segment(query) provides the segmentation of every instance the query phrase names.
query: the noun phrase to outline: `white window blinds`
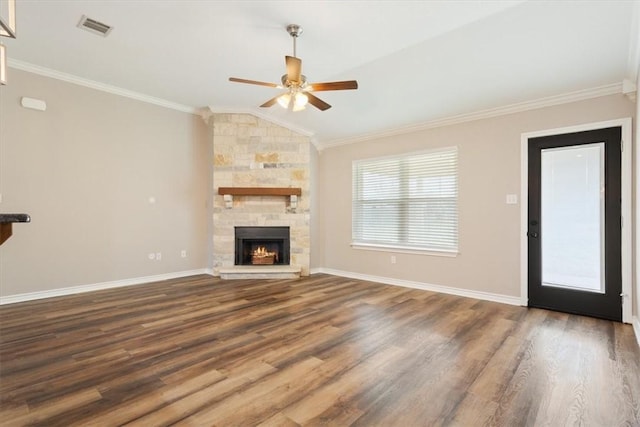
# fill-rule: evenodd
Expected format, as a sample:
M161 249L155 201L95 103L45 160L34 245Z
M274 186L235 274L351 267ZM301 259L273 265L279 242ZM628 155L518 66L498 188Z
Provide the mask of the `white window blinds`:
M434 251L458 252L458 213L457 206L458 188L457 165L457 146L447 148L395 157L362 160L353 162L352 240L354 245L364 245Z

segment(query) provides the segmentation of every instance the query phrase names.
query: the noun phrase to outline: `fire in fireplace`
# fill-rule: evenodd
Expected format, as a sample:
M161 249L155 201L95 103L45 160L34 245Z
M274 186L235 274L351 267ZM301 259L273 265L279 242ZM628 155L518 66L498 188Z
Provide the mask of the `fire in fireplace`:
M235 265L290 265L290 238L289 227L235 227Z
M278 260L278 252L276 251L271 252L267 250L265 246L260 246L252 252L252 264L263 264L261 265L275 264Z

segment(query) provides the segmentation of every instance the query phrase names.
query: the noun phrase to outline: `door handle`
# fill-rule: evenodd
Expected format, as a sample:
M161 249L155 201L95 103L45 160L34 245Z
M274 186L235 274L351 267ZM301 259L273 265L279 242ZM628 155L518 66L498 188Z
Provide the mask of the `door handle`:
M539 234L536 232L527 232L527 236L530 237L534 238L538 238Z

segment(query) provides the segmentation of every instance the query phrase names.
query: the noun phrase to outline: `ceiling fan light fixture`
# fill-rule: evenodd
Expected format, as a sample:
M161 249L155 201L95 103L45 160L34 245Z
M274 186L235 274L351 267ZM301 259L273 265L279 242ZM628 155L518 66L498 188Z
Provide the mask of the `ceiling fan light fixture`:
M301 92L294 89L279 96L275 99L281 107L285 109L290 109L295 112L304 110L307 104L309 99L307 95Z
M282 107L286 109L288 108L291 100L291 95L288 93L284 93L284 94L278 97L277 100L278 104Z
M299 111L304 109L308 102L308 96L305 94L301 92L297 92L294 97L294 111Z

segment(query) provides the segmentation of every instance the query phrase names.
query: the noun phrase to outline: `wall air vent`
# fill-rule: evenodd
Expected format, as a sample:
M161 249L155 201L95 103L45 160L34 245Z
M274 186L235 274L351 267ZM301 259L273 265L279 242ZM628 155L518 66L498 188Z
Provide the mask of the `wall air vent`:
M85 15L83 15L80 20L77 26L80 28L99 35L106 37L110 32L114 28L110 26L90 18Z

